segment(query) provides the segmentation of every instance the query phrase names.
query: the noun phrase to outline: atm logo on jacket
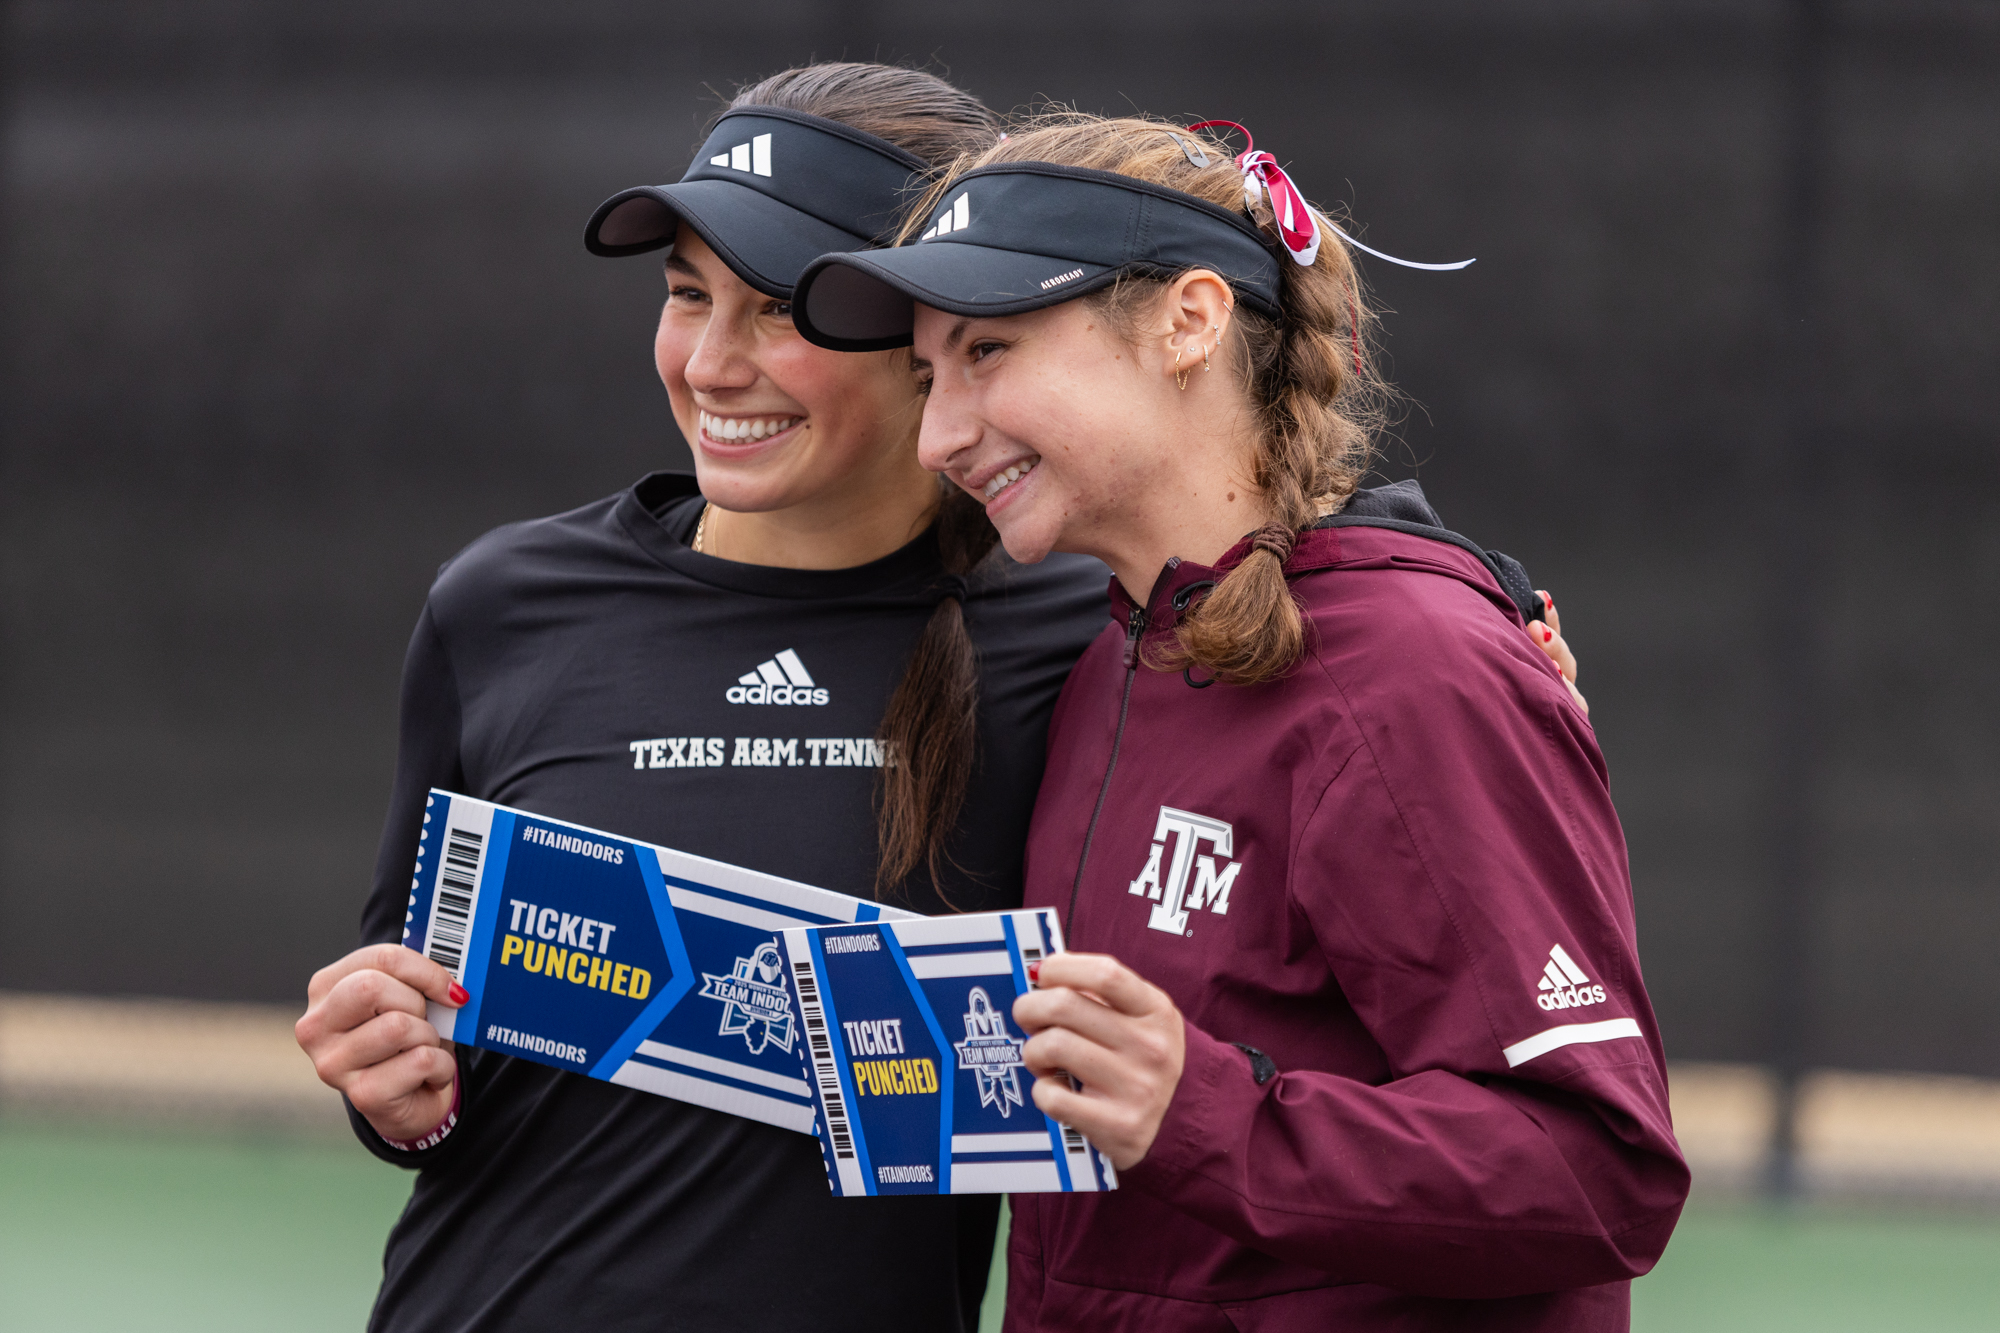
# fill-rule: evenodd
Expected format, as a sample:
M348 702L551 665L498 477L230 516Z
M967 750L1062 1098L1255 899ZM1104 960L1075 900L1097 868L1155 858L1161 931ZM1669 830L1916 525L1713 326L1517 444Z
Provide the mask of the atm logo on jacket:
M1190 937L1189 913L1206 907L1217 915L1226 915L1231 891L1242 863L1228 859L1233 855L1233 825L1218 819L1162 805L1147 860L1141 874L1128 885L1129 893L1149 898L1153 904L1147 924L1150 928ZM1197 854L1202 843L1207 843L1214 855ZM1174 844L1170 861L1165 855L1169 838Z

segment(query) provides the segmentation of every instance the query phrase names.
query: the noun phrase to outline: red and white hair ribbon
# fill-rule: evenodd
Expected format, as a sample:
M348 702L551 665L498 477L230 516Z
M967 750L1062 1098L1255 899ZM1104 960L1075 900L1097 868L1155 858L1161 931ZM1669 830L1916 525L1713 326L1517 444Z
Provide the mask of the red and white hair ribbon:
M1320 219L1271 153L1254 150L1254 140L1246 127L1232 121L1210 120L1187 127L1190 133L1211 127L1229 127L1243 134L1247 148L1234 159L1244 175L1247 205L1254 205L1267 192L1281 241L1296 263L1309 267L1316 259L1320 243ZM1373 250L1326 221L1325 225L1350 245L1387 262L1411 268L1438 271L1463 269L1473 263L1473 259L1442 264L1416 263Z

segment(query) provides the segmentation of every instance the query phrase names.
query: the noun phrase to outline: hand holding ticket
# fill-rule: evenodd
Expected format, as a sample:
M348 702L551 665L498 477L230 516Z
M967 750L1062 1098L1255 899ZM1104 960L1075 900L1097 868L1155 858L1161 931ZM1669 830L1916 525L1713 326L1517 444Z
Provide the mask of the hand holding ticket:
M427 1015L442 1037L805 1133L813 1131L814 1103L803 1076L791 997L778 956L775 932L791 927L910 915L852 897L442 791L430 793L403 941L447 969L469 995L462 1009L432 1004Z
M786 930L782 940L801 1015L818 1131L835 1195L1093 1191L1116 1188L1113 1165L1075 1131L1044 1115L1033 1103L1022 1051L1028 1037L1010 1019L1014 1000L1029 989L1027 967L1063 947L1055 913L1045 909Z

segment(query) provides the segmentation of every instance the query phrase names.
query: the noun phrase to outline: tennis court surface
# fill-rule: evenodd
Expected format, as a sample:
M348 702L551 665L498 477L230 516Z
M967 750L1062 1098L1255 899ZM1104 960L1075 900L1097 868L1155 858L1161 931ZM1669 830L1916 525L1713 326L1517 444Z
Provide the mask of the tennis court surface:
M106 1331L354 1330L363 1327L377 1276L382 1239L408 1192L406 1176L340 1142L79 1128L13 1120L0 1127L0 1281L8 1333L95 1333ZM1993 1330L2000 1321L2000 1212L1818 1205L1788 1213L1696 1200L1658 1270L1635 1287L1635 1328L1646 1333L1701 1333L1869 1330Z
M0 1331L9 1332L353 1330L363 1328L378 1276L382 1241L409 1192L408 1175L369 1156L348 1137L337 1099L316 1081L292 1040L289 1008L0 994ZM1682 1065L1673 1070L1676 1125L1696 1171L1697 1193L1658 1271L1636 1284L1634 1327L1644 1333L1951 1331L2000 1329L2000 1082L1836 1073L1815 1077L1801 1126L1815 1202L1780 1212L1745 1201L1767 1125L1769 1088L1750 1067ZM997 1282L986 1325L997 1329Z

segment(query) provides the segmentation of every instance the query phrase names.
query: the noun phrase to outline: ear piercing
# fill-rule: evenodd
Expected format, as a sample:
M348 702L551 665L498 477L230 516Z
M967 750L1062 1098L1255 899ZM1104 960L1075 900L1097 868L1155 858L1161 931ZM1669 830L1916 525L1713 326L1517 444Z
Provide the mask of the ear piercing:
M1185 348L1176 352L1174 377L1178 388L1183 391L1186 389L1188 380L1194 370L1191 364L1184 370L1180 366ZM1214 344L1203 350L1203 372L1213 371L1210 357Z

